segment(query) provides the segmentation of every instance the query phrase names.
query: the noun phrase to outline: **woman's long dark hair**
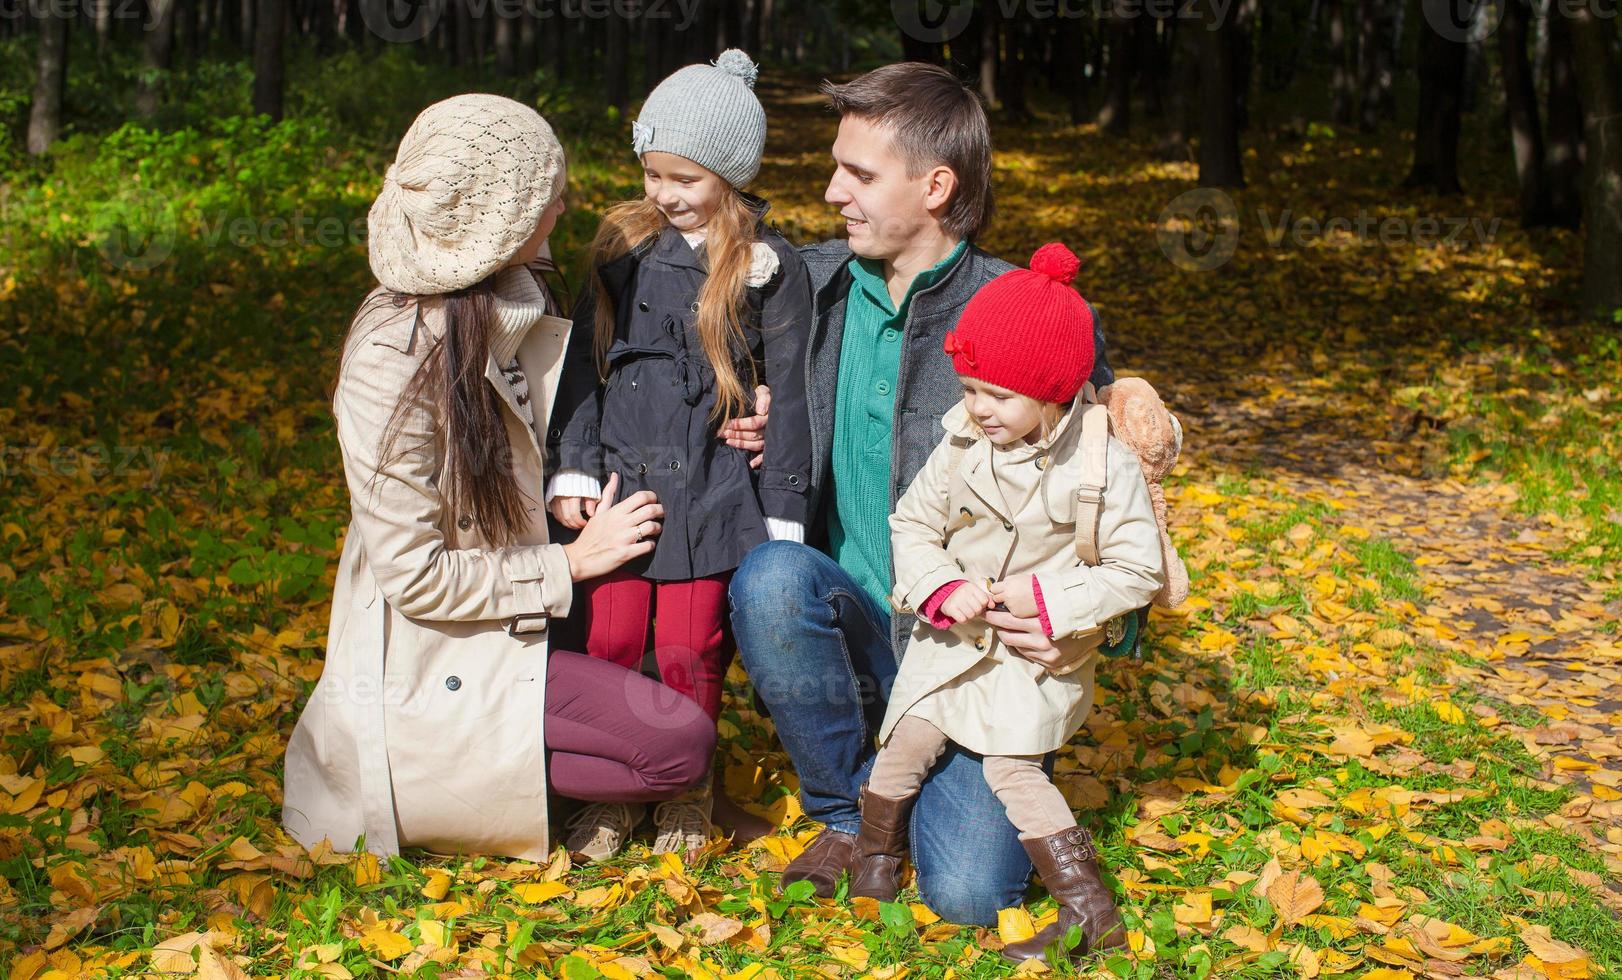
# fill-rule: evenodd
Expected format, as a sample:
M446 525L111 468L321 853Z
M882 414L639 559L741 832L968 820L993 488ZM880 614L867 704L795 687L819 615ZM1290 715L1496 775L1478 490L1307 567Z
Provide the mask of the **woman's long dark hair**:
M524 498L512 468L512 453L499 396L486 377L490 335L494 320L493 276L465 289L436 297L383 293L366 302L356 316L357 325L379 304L388 304L419 318L424 303L440 302L446 324L442 336L431 341L414 328L412 343L432 343L400 397L380 440L382 466L423 446L398 446L409 411L426 411L437 423L438 448L446 455L439 487L452 514L470 514L488 542L498 547L513 543L528 521Z

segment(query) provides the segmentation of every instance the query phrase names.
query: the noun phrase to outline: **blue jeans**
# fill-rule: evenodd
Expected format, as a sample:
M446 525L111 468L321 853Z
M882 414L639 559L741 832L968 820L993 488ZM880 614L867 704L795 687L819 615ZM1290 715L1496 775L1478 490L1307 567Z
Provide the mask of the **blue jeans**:
M831 558L808 545L774 540L754 548L734 574L729 590L732 623L742 661L795 767L806 814L831 829L855 833L861 825L856 801L876 754L875 739L897 667L889 638L890 616ZM911 854L923 902L948 921L995 926L998 909L1021 905L1032 866L1002 805L986 784L979 756L950 744L923 784L909 823Z

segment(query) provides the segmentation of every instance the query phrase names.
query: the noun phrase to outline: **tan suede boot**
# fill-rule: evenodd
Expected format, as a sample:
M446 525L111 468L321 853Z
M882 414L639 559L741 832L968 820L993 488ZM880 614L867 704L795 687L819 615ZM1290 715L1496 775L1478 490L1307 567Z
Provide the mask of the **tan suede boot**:
M1021 841L1043 883L1060 905L1058 920L1028 940L1005 946L1003 955L1016 963L1032 958L1049 963L1045 950L1048 945L1063 938L1073 925L1081 928L1083 940L1072 954L1078 956L1097 950L1124 947L1127 943L1126 929L1109 891L1100 878L1096 851L1091 836L1085 829L1074 827L1053 835Z

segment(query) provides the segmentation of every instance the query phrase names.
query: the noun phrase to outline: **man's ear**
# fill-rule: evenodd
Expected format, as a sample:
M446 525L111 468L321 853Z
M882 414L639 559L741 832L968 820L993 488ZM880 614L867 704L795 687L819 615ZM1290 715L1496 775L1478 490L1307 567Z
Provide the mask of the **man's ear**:
M958 188L958 177L949 166L939 165L930 170L927 176L925 203L927 209L932 212L943 209L949 204Z

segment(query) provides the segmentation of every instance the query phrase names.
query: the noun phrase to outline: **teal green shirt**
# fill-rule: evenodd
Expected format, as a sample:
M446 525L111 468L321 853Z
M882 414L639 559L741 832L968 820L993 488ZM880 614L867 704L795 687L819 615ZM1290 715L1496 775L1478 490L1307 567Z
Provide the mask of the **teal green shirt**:
M948 256L913 280L899 308L892 306L880 262L855 256L849 266L854 280L847 299L838 371L832 455L834 503L829 524L831 555L880 605L887 608L892 576L889 520L896 396L903 336L910 301L918 291L936 283L967 249L963 241Z

